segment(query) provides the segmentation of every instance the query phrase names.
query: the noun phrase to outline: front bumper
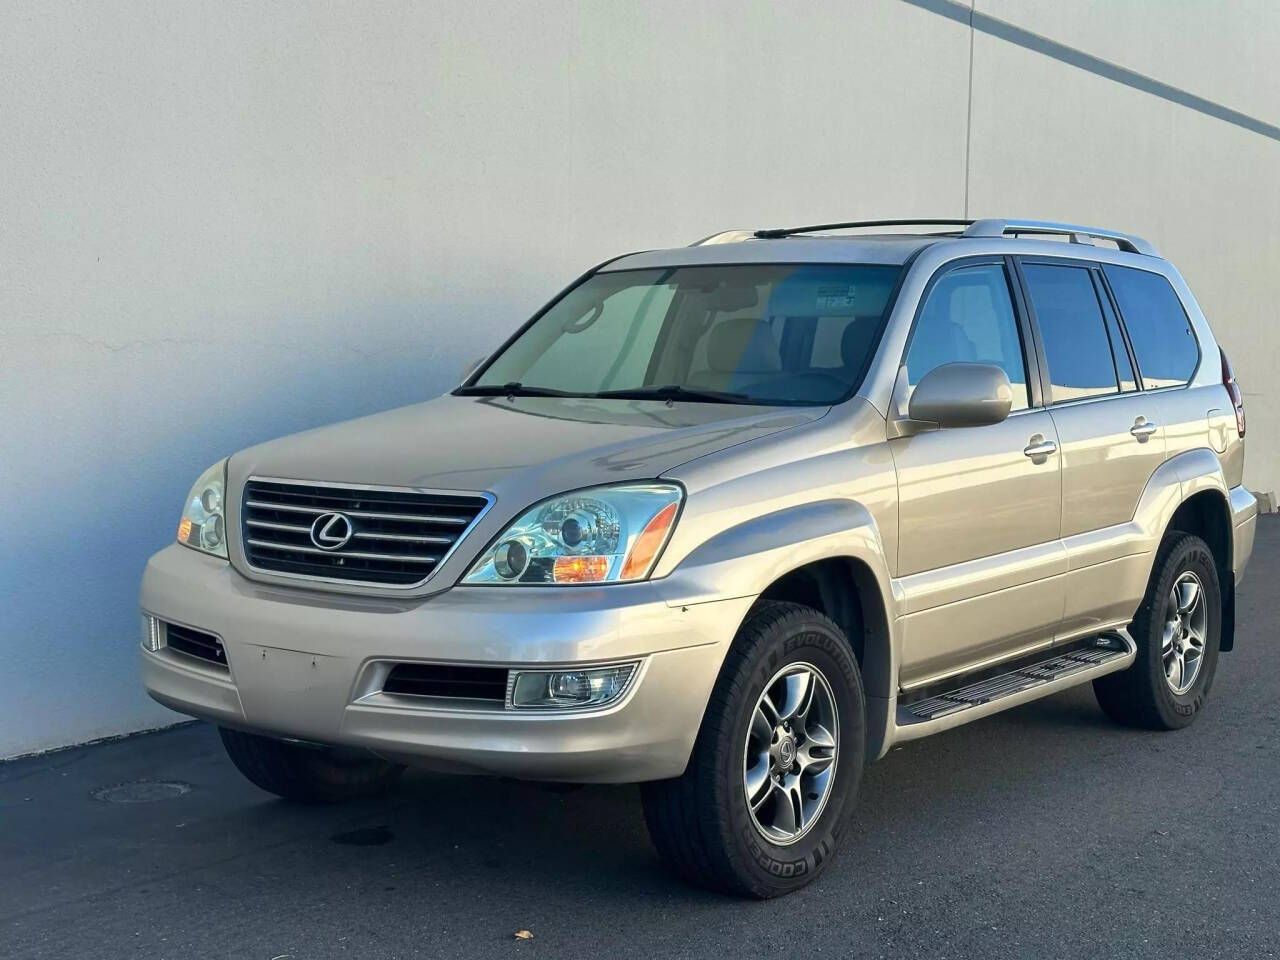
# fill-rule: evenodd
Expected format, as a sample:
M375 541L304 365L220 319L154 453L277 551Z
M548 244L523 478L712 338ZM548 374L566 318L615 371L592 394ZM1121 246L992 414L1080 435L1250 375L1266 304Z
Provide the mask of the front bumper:
M224 562L175 544L152 557L144 572L140 600L143 611L159 619L217 635L229 661L226 669L166 648L143 652L145 686L152 697L177 711L249 731L314 742L366 748L389 759L460 773L493 773L524 778L584 782L633 782L677 776L684 770L721 662L752 597L679 606L664 600L653 582L577 588L456 588L423 600L373 600L268 586L245 579ZM386 660L512 667L640 661L638 674L621 700L596 711L522 711L392 696L368 689L369 670Z

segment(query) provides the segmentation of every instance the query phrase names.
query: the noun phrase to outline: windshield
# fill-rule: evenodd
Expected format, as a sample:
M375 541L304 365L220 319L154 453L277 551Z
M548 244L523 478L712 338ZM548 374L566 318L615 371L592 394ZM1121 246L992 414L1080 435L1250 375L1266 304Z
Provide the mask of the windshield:
M596 273L568 292L510 343L461 393L493 393L631 397L712 402L826 406L849 397L858 386L878 342L884 317L901 268L881 265L769 264L733 266L700 266Z

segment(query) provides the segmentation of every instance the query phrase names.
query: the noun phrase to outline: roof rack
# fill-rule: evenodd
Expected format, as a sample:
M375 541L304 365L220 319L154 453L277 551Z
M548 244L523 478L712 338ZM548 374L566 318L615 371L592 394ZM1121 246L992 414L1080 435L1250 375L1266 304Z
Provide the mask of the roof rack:
M852 221L787 228L775 228L751 230L732 230L719 232L697 241L690 246L740 242L752 239L778 239L798 234L838 229L895 226L919 226L934 225L967 227L975 221L964 219L896 219L887 220Z
M731 230L719 232L697 241L689 246L696 246L727 243L735 243L754 238L756 232L749 230Z
M1093 238L1111 240L1123 251L1155 257L1160 256L1155 248L1142 237L1117 231L1056 222L1029 220L981 219L972 222L963 233L962 237L1001 237L1007 234L1020 235L1038 234L1067 236L1074 243L1092 244Z
M1105 229L1047 221L1007 219L940 219L895 219L837 222L797 227L722 231L698 241L691 246L740 242L753 239L780 239L799 234L854 228L910 226L941 226L964 227L959 236L969 238L993 238L1008 235L1055 235L1068 237L1070 242L1092 245L1094 239L1112 240L1123 251L1156 257L1160 255L1148 241L1136 235Z
M974 221L966 219L938 219L897 219L839 222L788 228L779 228L761 229L754 231L754 237L761 239L778 239L797 234L839 229L896 226L928 226L935 225L968 227Z

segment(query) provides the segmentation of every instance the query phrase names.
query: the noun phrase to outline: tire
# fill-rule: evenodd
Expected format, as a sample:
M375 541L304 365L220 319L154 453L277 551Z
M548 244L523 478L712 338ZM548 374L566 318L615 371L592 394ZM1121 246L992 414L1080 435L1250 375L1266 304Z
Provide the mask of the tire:
M226 752L240 773L261 789L291 801L310 804L325 804L379 794L393 786L404 768L373 757L346 758L334 752L225 728L218 728Z
M792 603L758 602L739 630L715 684L687 768L679 778L642 784L642 802L650 836L663 859L679 876L700 887L761 899L785 895L811 882L830 861L849 822L865 764L866 738L865 700L859 669L850 645L837 624L811 608ZM784 721L791 698L801 698L806 673L813 691L809 707ZM778 703L774 733L786 727L781 740L768 735L766 695ZM783 740L792 742L793 764L780 782L772 779L788 755ZM754 815L748 806L748 777L759 786L753 796L765 798ZM765 832L786 833L789 827L799 834L785 841ZM830 770L829 782L818 792L823 770ZM832 739L823 732L828 725L837 733ZM799 801L803 820L794 815Z
M1176 730L1190 725L1204 706L1216 671L1220 649L1222 614L1222 595L1215 562L1209 546L1198 536L1171 531L1161 542L1143 603L1129 629L1138 649L1135 662L1126 670L1094 680L1095 695L1103 711L1116 722L1129 726L1155 730ZM1202 646L1194 672L1189 662L1190 653L1183 657L1184 671L1166 665L1176 659L1182 642L1179 628L1170 624L1174 620L1190 628L1185 642L1195 649L1194 633L1201 634ZM1202 615L1196 606L1179 618L1172 594L1178 584L1180 599L1187 596L1183 584L1198 584ZM1171 630L1172 644L1167 644L1166 630Z

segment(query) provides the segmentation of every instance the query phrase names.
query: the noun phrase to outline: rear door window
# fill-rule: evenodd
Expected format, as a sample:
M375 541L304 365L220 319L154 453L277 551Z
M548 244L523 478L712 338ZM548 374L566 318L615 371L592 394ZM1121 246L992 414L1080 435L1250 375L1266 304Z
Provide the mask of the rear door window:
M1089 268L1055 264L1024 263L1022 269L1044 347L1051 386L1051 402L1057 403L1119 393L1117 373L1110 340L1096 289Z
M1178 386L1188 383L1199 362L1200 351L1188 317L1169 281L1162 275L1139 269L1105 265L1103 269L1114 295L1135 353L1144 389Z

